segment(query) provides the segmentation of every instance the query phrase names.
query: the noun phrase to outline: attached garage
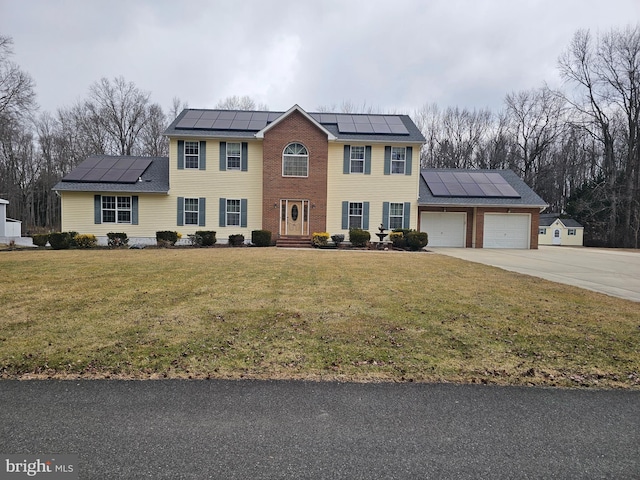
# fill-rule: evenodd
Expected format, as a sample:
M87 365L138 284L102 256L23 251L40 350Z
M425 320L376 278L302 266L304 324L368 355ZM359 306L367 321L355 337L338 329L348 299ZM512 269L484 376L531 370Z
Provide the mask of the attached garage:
M530 214L499 213L485 213L484 217L483 240L483 248L497 248L530 249L531 227L531 218Z
M441 212L421 212L420 227L422 232L427 232L429 240L429 246L436 247L465 247L466 213L462 212L451 213Z
M419 220L419 229L428 233L429 237L428 247L459 247L509 249L538 249L538 236L540 213L548 206L513 170L472 170L437 168L421 169L421 178L418 203Z

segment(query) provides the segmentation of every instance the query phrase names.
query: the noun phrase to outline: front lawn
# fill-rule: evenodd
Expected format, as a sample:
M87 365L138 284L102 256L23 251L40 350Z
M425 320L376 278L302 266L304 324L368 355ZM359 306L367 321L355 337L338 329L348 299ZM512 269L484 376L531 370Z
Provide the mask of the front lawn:
M640 311L637 303L431 253L305 250L265 248L240 248L34 251L0 252L0 378L287 378L321 380L450 382L640 388Z

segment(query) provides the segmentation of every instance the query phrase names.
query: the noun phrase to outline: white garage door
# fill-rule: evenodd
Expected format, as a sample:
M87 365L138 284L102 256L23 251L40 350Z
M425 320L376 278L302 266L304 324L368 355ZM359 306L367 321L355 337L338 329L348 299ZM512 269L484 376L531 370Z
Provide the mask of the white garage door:
M529 214L485 214L484 218L483 243L484 248L499 248L528 249L530 246L530 226L531 220Z
M465 225L466 213L421 212L421 231L428 232L428 246L433 247L465 247Z

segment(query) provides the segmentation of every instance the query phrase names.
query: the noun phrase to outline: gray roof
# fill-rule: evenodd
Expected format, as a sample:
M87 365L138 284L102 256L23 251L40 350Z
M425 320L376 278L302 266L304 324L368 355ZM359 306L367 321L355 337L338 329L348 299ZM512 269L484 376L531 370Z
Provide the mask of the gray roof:
M558 214L553 213L549 214L540 214L540 226L551 226L558 218L566 228L583 228L583 225L571 218L563 218Z
M228 110L184 109L165 131L164 135L172 137L217 138L252 139L266 125L268 125L288 112L269 112ZM425 138L408 115L391 115L322 113L308 113L315 121L332 134L340 141L360 141L378 143L388 142L409 143L425 143ZM196 116L201 112L203 117L208 116L214 117L223 112L227 115L240 114L244 115L259 114L265 116L264 124L251 122L244 128L214 128L218 125L215 120L209 123L210 127L204 126L190 126L191 122L187 122L185 116ZM407 133L359 133L340 131L338 123L345 120L365 121L371 119L375 122L382 121L386 118L393 119L404 126Z
M505 206L543 208L547 206L546 202L541 198L519 177L512 170L501 170L495 169L487 170L439 169L432 168L421 170L418 205L423 206ZM504 197L474 197L434 196L428 186L423 174L427 172L452 172L450 171L463 172L492 172L499 173L507 182L520 196L520 198Z
M112 192L135 193L168 193L169 189L169 161L168 157L143 157L121 156L96 155L89 157L53 187L53 190L60 191L93 192ZM149 165L140 176L140 180L133 183L103 182L86 182L66 179L67 177L74 178L74 172L82 167L87 162L94 162L98 159L117 159L125 161L132 161L143 159L147 159L151 161Z

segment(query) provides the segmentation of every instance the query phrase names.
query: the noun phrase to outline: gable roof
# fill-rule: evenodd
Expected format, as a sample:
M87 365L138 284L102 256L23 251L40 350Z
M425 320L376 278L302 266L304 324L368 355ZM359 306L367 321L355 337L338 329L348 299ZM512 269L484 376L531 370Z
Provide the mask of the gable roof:
M165 131L164 135L171 137L216 138L225 138L246 139L261 138L266 131L296 110L326 133L329 141L357 141L375 143L391 142L406 143L425 143L425 138L408 115L321 113L309 113L295 105L286 112L194 109L184 109Z
M143 193L169 193L169 159L165 157L146 157L124 156L94 155L87 158L52 188L57 191L104 192Z
M507 206L537 208L546 208L547 204L519 177L511 170L488 169L482 170L450 169L441 169L431 168L421 170L418 205L423 206ZM498 174L516 193L502 196L498 194L491 196L483 193L474 195L462 195L456 196L432 191L427 181L430 173L451 173L451 172L475 175L481 173Z
M256 138L264 138L264 133L275 126L283 120L294 112L298 112L304 116L308 120L326 134L329 140L334 140L337 138L316 120L296 104L290 109L286 112L278 117L273 121L265 125L265 127L258 131L255 135Z
M552 214L540 214L540 226L551 226L557 219L563 224L565 228L583 228L583 225L571 218L561 218L559 214L550 213Z

